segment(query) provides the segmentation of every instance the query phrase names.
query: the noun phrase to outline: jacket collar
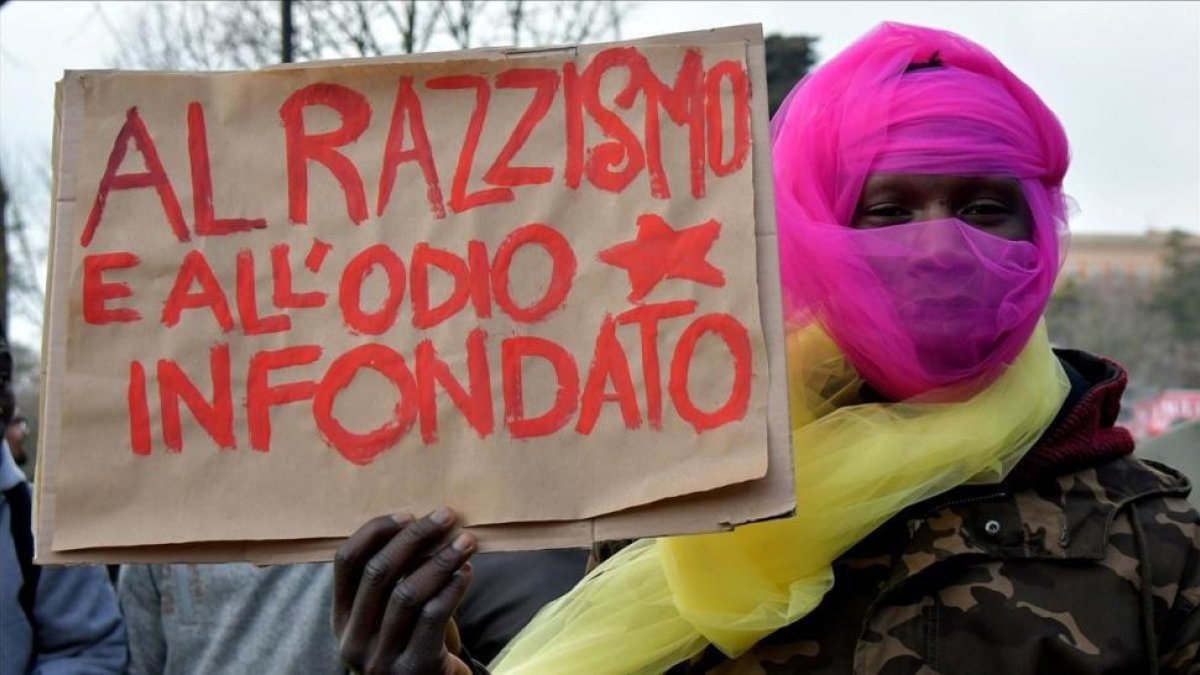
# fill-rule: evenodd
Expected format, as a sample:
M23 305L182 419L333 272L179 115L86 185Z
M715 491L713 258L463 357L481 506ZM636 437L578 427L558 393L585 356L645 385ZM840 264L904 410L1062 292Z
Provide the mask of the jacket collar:
M1191 486L1181 474L1157 463L1130 458L1134 442L1127 429L1114 426L1127 376L1118 364L1077 351L1060 349L1057 353L1073 387L1055 421L1004 482L997 485L966 485L906 510L899 519L904 521L911 537L892 576L896 583L954 555L973 554L996 559L1043 558L1072 559L1103 559L1117 512L1127 504L1154 495L1188 495Z
M1042 478L1061 475L1131 454L1134 448L1134 440L1126 428L1114 426L1120 409L1120 400L1128 380L1127 374L1117 363L1075 350L1055 350L1071 384L1071 389L1061 409L1043 436L1017 465L1004 483L1012 490L1031 486Z

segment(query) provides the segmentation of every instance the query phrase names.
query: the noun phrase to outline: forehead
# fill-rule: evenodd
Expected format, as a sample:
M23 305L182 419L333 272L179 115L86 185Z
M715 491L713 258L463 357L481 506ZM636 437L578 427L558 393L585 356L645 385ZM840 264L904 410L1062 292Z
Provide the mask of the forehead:
M864 194L883 191L899 191L925 193L959 193L973 191L988 191L999 192L1009 195L1020 195L1020 184L1015 178L996 176L971 176L889 173L876 173L868 176L863 189Z

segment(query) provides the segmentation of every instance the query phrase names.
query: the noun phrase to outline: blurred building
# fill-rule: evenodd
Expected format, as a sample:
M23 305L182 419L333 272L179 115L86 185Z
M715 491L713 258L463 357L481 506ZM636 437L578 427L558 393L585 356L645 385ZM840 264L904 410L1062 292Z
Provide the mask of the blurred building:
M1152 230L1143 234L1072 234L1065 262L1060 277L1060 282L1072 281L1076 283L1137 283L1154 284L1164 275L1164 255L1169 236L1168 232ZM1188 238L1188 245L1200 247L1200 238L1193 235Z
M1169 337L1169 324L1147 311L1147 302L1170 274L1167 255L1181 244L1186 251L1200 253L1200 236L1185 234L1183 240L1169 232L1152 230L1142 234L1073 234L1059 279L1057 311L1066 313L1058 317L1060 333L1073 329L1065 341L1115 359L1133 372L1133 378L1123 397L1120 424L1129 428L1138 442L1156 438L1190 422L1200 423L1200 389L1186 385L1187 380L1178 376L1187 363L1179 362L1195 351L1184 349ZM1193 452L1200 456L1200 448L1192 448Z
M1200 507L1200 492L1197 488L1200 484L1200 419L1188 423L1178 424L1162 435L1139 442L1135 452L1142 458L1158 461L1183 473L1194 486L1189 500L1193 506Z

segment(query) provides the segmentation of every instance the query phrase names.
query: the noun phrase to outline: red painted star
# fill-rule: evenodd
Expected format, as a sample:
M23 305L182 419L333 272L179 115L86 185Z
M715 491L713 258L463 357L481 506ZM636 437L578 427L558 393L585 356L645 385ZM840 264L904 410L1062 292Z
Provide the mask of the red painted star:
M725 278L721 270L707 261L707 257L720 232L720 223L713 219L697 225L679 230L672 229L661 216L643 213L637 220L638 231L635 239L618 244L599 253L598 258L609 265L625 268L632 290L628 297L632 303L642 299L661 281L668 278L687 279L714 287L724 287Z

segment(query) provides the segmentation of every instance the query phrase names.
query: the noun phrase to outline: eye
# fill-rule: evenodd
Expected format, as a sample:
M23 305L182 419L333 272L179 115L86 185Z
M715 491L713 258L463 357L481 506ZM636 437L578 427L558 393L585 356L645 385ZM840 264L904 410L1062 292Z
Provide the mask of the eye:
M882 202L862 207L856 219L857 227L880 227L908 222L912 220L913 216L912 210L903 204L892 202Z
M864 211L864 215L890 218L901 217L908 215L908 210L900 205L896 204L888 203L868 207Z
M969 222L981 224L999 224L1011 217L1015 214L1013 206L1006 201L989 198L980 198L972 201L958 211L959 217Z
M993 199L976 199L962 209L962 213L967 214L980 214L1011 213L1011 207L1004 201Z

